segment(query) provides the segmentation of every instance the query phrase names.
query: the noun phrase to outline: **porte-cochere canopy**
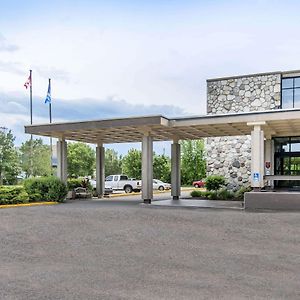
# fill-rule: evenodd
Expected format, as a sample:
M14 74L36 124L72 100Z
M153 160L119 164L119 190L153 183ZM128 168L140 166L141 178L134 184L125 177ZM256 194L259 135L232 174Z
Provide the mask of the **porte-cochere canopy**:
M208 137L249 135L251 134L253 122L260 122L265 136L296 136L300 134L300 109L291 109L289 110L280 110L220 115L209 115L194 117L187 117L170 119L160 115L154 116L148 116L87 121L56 123L25 126L25 132L30 134L53 137L68 140L73 140L91 143L97 143L100 141L105 144L113 143L140 142L146 132L151 135L154 141L164 141L176 139L188 140Z

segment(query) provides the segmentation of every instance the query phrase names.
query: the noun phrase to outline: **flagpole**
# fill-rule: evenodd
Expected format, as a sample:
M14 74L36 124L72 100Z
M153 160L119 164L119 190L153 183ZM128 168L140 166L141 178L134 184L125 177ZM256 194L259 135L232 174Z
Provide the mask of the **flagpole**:
M50 159L51 175L52 173L52 160L53 156L52 143L52 137L50 137ZM49 104L49 118L50 124L52 123L52 98ZM51 87L51 80L49 77L49 87Z
M31 126L33 124L32 109L32 70L30 70L30 77L29 75L30 79L30 122Z
M31 126L33 124L32 107L32 70L30 70L30 77L29 75L30 81L30 122ZM33 174L33 136L31 133L30 140L30 169L31 177Z

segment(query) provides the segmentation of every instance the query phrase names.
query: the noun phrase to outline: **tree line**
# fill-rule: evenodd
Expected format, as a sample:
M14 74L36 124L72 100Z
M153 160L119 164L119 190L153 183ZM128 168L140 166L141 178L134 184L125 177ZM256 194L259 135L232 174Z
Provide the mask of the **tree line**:
M52 167L50 161L50 147L44 144L42 138L34 139L23 142L21 146L17 148L14 144L15 138L11 131L0 131L0 185L5 184L15 184L18 177L28 178L29 177L54 175L55 171ZM183 185L191 185L192 181L204 178L206 174L206 166L204 144L204 140L194 140L192 141L181 141L181 180ZM129 150L127 154L122 156L112 149L105 149L105 176L113 174L125 174L131 178L141 179L142 158L142 154L140 150L134 149ZM94 176L96 166L95 151L90 145L79 142L68 144L68 176L74 178L86 176ZM153 158L153 177L166 182L171 182L171 161L170 157L164 154L161 155L154 153Z

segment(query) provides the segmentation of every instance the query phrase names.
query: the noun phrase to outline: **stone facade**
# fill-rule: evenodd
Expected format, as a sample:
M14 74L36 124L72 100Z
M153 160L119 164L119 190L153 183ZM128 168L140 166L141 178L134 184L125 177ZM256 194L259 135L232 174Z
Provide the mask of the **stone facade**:
M211 80L207 80L207 114L224 114L257 111L272 110L280 108L281 100L281 73L273 73L271 74L261 74ZM227 137L209 138L206 140L207 158L207 175L217 174L226 176L228 183L228 188L235 190L242 186L247 186L250 184L251 168L251 136L237 136L235 137Z

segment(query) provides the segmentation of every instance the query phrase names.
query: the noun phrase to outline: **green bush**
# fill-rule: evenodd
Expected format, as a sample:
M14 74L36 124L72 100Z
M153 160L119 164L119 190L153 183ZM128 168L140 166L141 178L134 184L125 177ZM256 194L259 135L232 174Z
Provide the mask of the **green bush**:
M191 194L192 197L202 197L211 200L224 200L233 199L235 196L235 194L231 191L224 189L217 191L192 191Z
M25 189L29 196L30 202L41 201L54 201L61 202L64 200L67 193L67 189L66 184L62 182L62 181L55 177L41 177L39 178L31 178L24 181L24 185Z
M71 191L78 187L84 187L91 191L93 189L91 183L86 181L84 178L72 178L67 180L67 185L68 191Z
M211 193L211 191L204 191L203 193L202 191L202 196L206 198L209 198L209 196Z
M235 196L233 192L225 189L222 189L218 191L217 194L217 200L224 200L233 199Z
M208 192L206 197L210 200L218 200L218 195L217 191L210 191Z
M208 191L216 191L220 189L220 188L226 184L226 181L224 177L220 175L212 175L207 177L205 183L206 181L206 187Z
M203 196L201 191L197 190L193 190L195 191L192 191L190 195L193 197L202 197Z
M0 186L0 204L9 204L28 203L29 201L29 197L23 186Z
M244 200L244 195L246 192L250 192L252 190L251 187L241 187L240 189L236 191L235 196L238 200Z
M78 178L74 179L76 178L72 178L67 180L67 185L68 191L70 191L78 187L82 187L82 179Z

